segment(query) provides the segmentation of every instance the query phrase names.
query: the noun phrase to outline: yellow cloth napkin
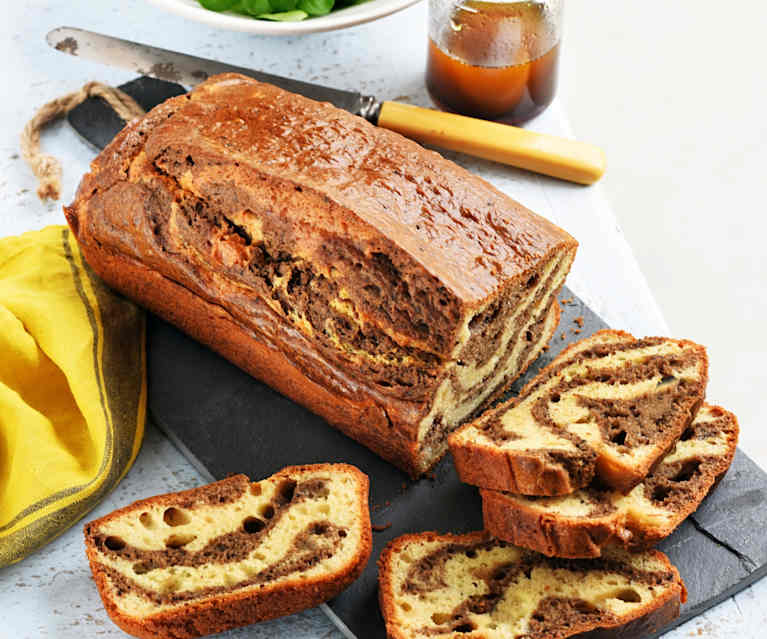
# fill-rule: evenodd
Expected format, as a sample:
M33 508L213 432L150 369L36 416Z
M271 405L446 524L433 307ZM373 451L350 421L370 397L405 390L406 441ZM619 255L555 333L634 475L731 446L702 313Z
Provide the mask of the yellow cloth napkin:
M15 237L0 239L0 566L16 562L65 531L98 503L121 480L135 458L142 440L146 410L145 325L143 311L109 290L83 261L76 242L65 226L54 226Z

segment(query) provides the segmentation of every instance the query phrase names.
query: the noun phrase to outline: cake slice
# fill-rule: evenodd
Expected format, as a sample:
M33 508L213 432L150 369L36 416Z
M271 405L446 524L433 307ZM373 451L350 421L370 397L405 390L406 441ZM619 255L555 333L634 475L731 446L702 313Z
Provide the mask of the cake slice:
M485 528L496 537L550 556L565 557L599 557L606 547L621 544L633 550L651 547L672 533L684 519L694 512L731 465L736 449L739 429L736 416L720 407L704 405L675 448L648 476L627 495L603 488L595 484L566 496L550 497L529 497L481 489Z
M678 616L680 604L686 600L686 589L677 571L662 553L655 551L633 554L620 550L608 550L600 560L554 559L492 539L485 533L478 532L460 536L429 533L406 535L392 541L379 558L380 602L389 638L394 639L454 639L461 636L489 639L564 639L568 637L605 636L637 639L654 634Z
M689 341L656 337L637 339L624 331L603 330L567 348L525 386L518 397L459 429L448 439L460 478L465 482L484 488L534 496L547 496L568 494L588 485L595 476L606 486L626 493L639 483L672 448L695 416L704 399L708 367L706 349Z
M85 525L85 546L93 575L108 614L121 629L138 637L178 639L201 636L299 611L319 604L338 594L360 575L370 555L372 539L368 507L368 478L355 467L339 464L290 467L254 484L243 474L191 490L145 499Z

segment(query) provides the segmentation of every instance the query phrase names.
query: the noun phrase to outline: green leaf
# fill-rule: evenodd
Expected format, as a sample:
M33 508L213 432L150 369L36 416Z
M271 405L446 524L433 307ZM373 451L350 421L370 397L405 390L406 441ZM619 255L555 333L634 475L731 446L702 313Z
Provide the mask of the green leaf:
M243 11L252 16L257 16L272 12L272 6L269 0L240 0L240 4Z
M304 11L311 16L319 16L328 14L333 9L335 0L299 0L297 5L299 9Z
M228 10L232 8L235 4L237 0L199 0L200 4L205 8L210 10L219 12Z
M289 12L295 10L297 6L297 0L270 0L271 8L270 13L276 13Z
M305 11L299 10L276 13L262 14L257 16L258 18L267 20L288 22L295 21L300 21L305 19L309 16Z

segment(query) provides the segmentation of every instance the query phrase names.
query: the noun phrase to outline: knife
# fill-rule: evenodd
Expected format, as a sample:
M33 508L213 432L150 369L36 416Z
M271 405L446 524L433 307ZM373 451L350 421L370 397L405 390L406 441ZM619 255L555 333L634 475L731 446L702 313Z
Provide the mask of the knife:
M61 52L133 71L138 74L178 83L190 88L216 74L230 72L239 73L315 100L329 102L382 127L390 129L423 143L491 160L581 184L592 184L603 175L606 163L603 151L592 145L498 123L391 101L380 102L373 97L270 74L213 60L198 57L76 28L60 27L49 32L46 38L49 45Z

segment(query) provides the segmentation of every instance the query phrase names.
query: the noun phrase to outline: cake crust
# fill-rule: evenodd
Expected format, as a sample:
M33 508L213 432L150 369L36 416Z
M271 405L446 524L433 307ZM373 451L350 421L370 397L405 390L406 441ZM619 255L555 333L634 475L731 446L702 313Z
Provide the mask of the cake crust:
M264 582L256 589L241 589L201 597L146 616L137 616L126 613L113 598L115 584L101 558L99 531L122 518L147 509L168 507L195 508L202 502L214 504L232 499L232 494L249 490L252 484L245 475L236 475L216 483L180 492L156 496L130 504L84 526L86 554L105 609L114 623L128 633L140 638L184 639L217 633L232 628L280 617L318 605L334 597L359 577L369 558L372 548L372 532L369 518L368 497L369 479L355 467L345 464L316 464L316 465L288 467L266 479L275 482L309 473L345 474L353 479L357 511L361 520L361 535L355 552L343 566L332 574L303 577L299 574L275 583Z

